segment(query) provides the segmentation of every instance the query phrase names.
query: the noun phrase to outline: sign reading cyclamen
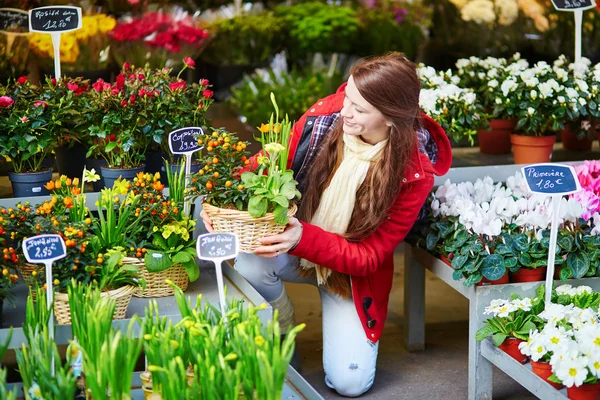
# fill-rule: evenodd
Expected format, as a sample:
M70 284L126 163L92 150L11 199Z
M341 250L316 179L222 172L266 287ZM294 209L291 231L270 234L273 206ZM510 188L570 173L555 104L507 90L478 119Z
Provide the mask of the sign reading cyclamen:
M529 190L534 193L551 196L552 198L552 214L546 282L546 293L545 304L547 308L551 302L552 287L555 267L555 259L560 206L562 196L578 192L581 188L576 172L572 166L562 164L544 163L522 167L522 170Z

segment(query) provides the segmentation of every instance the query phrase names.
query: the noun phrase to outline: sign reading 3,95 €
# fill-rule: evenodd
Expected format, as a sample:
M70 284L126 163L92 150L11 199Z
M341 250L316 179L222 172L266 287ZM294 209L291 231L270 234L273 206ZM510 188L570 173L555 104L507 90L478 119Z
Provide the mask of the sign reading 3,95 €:
M66 247L64 241L59 235L53 234L49 234L45 235L41 235L27 238L23 242L23 252L28 262L33 263L42 263L46 264L56 260L63 259L66 255Z
M572 166L561 164L543 163L527 166L522 168L527 184L531 192L550 195L565 195L577 192L581 190L580 184L577 178L576 172Z
M29 28L30 32L49 33L68 32L80 29L82 25L82 15L81 8L69 6L49 6L36 8L29 11Z
M200 138L204 135L202 128L196 127L186 127L170 132L169 137L169 145L170 149L173 154L190 154L202 148L202 146L199 142Z

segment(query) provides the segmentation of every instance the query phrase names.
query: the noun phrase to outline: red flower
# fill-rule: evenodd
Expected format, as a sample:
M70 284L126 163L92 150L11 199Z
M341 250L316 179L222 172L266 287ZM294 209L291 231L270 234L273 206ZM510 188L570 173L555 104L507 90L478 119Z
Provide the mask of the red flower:
M21 119L22 122L25 123L30 119L26 116L23 116Z
M57 84L57 80L54 78L52 78L51 81L52 85L56 85Z
M171 91L175 91L184 90L186 87L186 82L181 80L179 81L170 83L169 86L171 90Z
M109 137L111 142L116 140L116 135L114 134L110 134L110 135Z
M132 73L128 75L128 79L131 80L137 79L136 78L136 74Z
M8 96L1 96L0 99L0 108L6 108L10 107L14 104L14 100L10 97Z
M198 105L198 109L201 110L203 109L203 103L199 103Z
M17 79L18 84L22 85L26 83L27 81L27 76L22 76Z
M43 101L38 101L34 103L34 107L43 106L44 108L44 110L47 106L48 105L47 102Z
M203 86L207 86L209 85L209 81L207 79L203 79L200 81L200 85Z
M121 103L122 108L123 107L126 107L127 105L128 104L126 99L123 99Z
M213 95L213 91L206 89L207 90L203 90L203 93L202 91L204 98L210 99Z
M75 83L68 82L67 85L68 89L71 91L75 92L79 89L79 85L78 85Z
M123 65L123 70L128 70L131 66L132 65L128 62L125 62Z
M184 62L188 67L192 68L195 67L195 62L192 58L188 57L186 57L184 58Z
M145 75L143 74L138 74L138 80L143 80L145 79Z
M97 83L92 84L92 86L96 92L101 93L104 89L105 83L103 79L101 78L100 78L95 82Z
M132 94L129 99L129 103L132 104L134 104L136 99L136 95L134 94Z
M125 77L123 73L121 73L117 76L116 83L116 88L120 90L124 88L125 81Z

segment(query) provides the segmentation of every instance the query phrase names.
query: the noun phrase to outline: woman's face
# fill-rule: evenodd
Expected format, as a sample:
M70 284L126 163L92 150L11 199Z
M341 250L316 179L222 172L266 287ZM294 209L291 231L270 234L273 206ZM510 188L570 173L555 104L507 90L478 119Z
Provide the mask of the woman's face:
M343 130L345 134L357 136L361 136L364 141L371 144L375 144L386 139L389 135L390 122L386 120L382 113L364 99L357 88L351 75L345 90L345 97L342 110L340 114L343 118Z

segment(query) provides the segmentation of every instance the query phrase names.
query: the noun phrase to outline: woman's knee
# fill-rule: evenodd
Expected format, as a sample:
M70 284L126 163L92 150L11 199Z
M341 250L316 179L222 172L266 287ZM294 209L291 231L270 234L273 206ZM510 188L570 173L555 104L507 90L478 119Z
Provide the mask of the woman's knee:
M350 363L352 364L345 366L340 366L329 372L326 370L326 382L329 387L333 389L342 396L347 397L359 397L368 391L373 385L376 370L362 369L360 365Z
M269 276L269 269L264 267L264 259L256 255L245 253L239 253L235 261L235 269L247 280L251 283L265 281Z

